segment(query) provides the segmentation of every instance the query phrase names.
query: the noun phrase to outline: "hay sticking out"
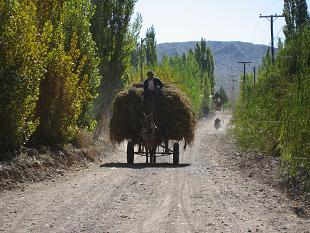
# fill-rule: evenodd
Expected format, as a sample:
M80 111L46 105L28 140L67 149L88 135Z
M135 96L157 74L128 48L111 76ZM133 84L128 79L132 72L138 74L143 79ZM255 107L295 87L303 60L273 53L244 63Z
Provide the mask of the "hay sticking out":
M160 131L161 138L168 140L176 140L178 141L185 140L185 142L190 144L194 139L194 134L196 123L196 119L189 100L183 92L176 88L171 86L164 86L163 92L158 101L153 106L151 97L148 97L142 104L140 97L143 91L143 88L134 87L121 91L115 98L113 102L113 109L112 116L109 127L110 131L110 138L113 143L120 143L127 139L138 139L142 126L143 112L148 113L154 112L154 116L155 122Z

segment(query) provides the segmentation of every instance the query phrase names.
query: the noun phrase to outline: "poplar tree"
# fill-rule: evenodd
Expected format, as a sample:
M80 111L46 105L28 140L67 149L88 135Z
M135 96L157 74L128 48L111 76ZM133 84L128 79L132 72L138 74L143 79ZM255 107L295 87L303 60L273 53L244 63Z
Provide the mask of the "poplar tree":
M309 18L306 0L284 0L284 8L283 13L285 17L286 25L284 29L284 33L287 39L289 39L293 36L302 28L310 23Z
M88 0L69 0L67 1L37 1L39 11L38 12L39 25L47 27L48 41L47 45L49 49L47 54L45 67L46 71L40 85L40 93L37 105L37 117L39 121L39 126L30 141L34 144L45 144L49 145L66 143L72 140L78 132L78 127L93 129L95 125L92 106L97 93L97 88L99 81L99 73L97 68L99 61L96 56L95 45L92 39L89 29L90 28L89 21L92 15L92 6Z
M132 66L135 70L136 71L139 69L141 60L143 58L141 55L141 43L139 39L142 26L142 21L143 23L142 17L140 13L137 13L137 14L133 22L130 27L130 32L132 36L135 46L135 48L132 53L131 56L131 64Z
M156 48L157 44L155 37L155 30L154 26L151 26L151 27L147 29L145 41L146 51L146 61L148 66L153 66L157 64L157 52Z
M46 34L40 35L36 18L36 7L34 3L30 1L24 1L12 0L10 1L0 0L0 100L0 153L6 151L13 150L22 145L25 144L36 128L38 123L35 117L36 104L38 99L40 82L44 74L44 65L47 52L47 47L45 46Z
M63 23L65 34L65 49L69 51L73 35L76 34L77 38L77 46L80 51L80 55L75 65L78 66L84 63L79 78L79 83L87 82L87 87L82 106L82 112L79 117L78 122L78 126L89 130L93 130L96 124L94 113L94 100L97 96L98 92L98 88L101 77L99 73L99 64L100 60L97 53L96 45L92 38L90 30L90 21L94 13L94 6L89 0L67 0L63 6Z
M135 44L130 31L130 22L136 0L124 0L120 1L114 0L93 0L96 9L94 15L91 20L91 31L98 48L98 54L100 58L99 70L102 77L100 84L99 95L97 102L97 113L99 114L108 108L112 100L115 90L122 88L124 84L123 78L130 66L131 55L135 48Z
M200 42L196 43L195 50L194 55L195 53L195 57L199 65L201 72L207 74L206 79L207 77L210 81L211 87L211 91L213 94L214 88L214 65L213 56L211 51L207 46L206 41L203 37ZM204 83L207 81L205 80L201 80L202 83Z

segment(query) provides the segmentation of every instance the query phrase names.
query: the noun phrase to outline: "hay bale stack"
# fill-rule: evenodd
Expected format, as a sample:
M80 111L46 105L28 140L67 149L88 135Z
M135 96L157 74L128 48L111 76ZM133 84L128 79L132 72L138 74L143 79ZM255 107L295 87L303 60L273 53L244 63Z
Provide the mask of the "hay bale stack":
M110 131L110 138L113 143L120 143L127 139L138 139L142 127L143 113L144 112L148 114L154 111L154 118L156 124L160 130L160 134L163 139L180 141L185 139L185 142L190 144L193 140L196 123L196 119L189 100L183 92L172 86L165 86L163 89L163 93L160 97L157 103L153 104L151 97L148 98L142 103L140 99L143 89L138 87L131 87L120 92L115 98L113 102L113 112L109 127Z

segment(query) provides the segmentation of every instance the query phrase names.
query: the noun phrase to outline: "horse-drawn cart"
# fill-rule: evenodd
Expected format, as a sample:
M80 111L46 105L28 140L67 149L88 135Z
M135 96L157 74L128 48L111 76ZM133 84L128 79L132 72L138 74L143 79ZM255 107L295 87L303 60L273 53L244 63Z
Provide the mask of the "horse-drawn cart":
M142 142L139 142L136 146L133 140L132 141L128 141L127 146L127 163L129 164L133 164L134 162L134 156L136 155L145 156L146 158L146 163L148 163L148 158L150 158L150 162L151 164L155 164L156 163L156 159L157 157L168 156L172 155L173 157L173 164L175 165L179 164L179 153L180 155L179 148L179 144L178 142L174 142L172 148L167 147L164 143L157 146L155 150L151 152L147 151L145 147Z
M164 139L165 135L161 135L164 130L157 128L154 118L154 111L155 109L153 100L151 101L152 107L152 113L148 115L143 112L143 122L142 126L140 130L139 138L131 139L127 144L127 163L131 165L134 161L134 155L146 156L146 163L149 163L149 157L151 165L156 163L156 157L173 155L173 164L179 164L179 142L174 142L172 148L169 148L169 139Z
M142 88L133 87L122 91L116 96L113 102L113 107L112 116L109 127L110 129L110 138L113 143L121 143L127 140L127 163L130 164L134 163L135 155L146 156L146 163L156 164L156 157L169 156L173 156L173 164L179 164L180 147L179 142L183 141L185 145L189 144L193 141L196 122L196 118L189 101L185 94L175 87L170 86L166 86L154 107L153 99L146 99L142 104L140 97L142 92Z

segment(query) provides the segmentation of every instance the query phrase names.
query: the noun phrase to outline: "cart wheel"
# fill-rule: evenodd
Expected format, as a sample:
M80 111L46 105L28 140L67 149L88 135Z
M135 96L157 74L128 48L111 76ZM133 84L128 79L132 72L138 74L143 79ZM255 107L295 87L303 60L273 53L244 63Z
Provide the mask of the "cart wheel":
M178 165L179 163L179 143L174 143L173 146L173 163L174 165Z
M133 164L134 162L134 146L133 142L129 141L131 142L128 142L127 147L127 163L129 164Z
M138 151L140 154L143 150L141 142L139 142L138 146L139 144Z
M156 164L156 155L155 154L151 154L150 159L150 163L152 164Z

